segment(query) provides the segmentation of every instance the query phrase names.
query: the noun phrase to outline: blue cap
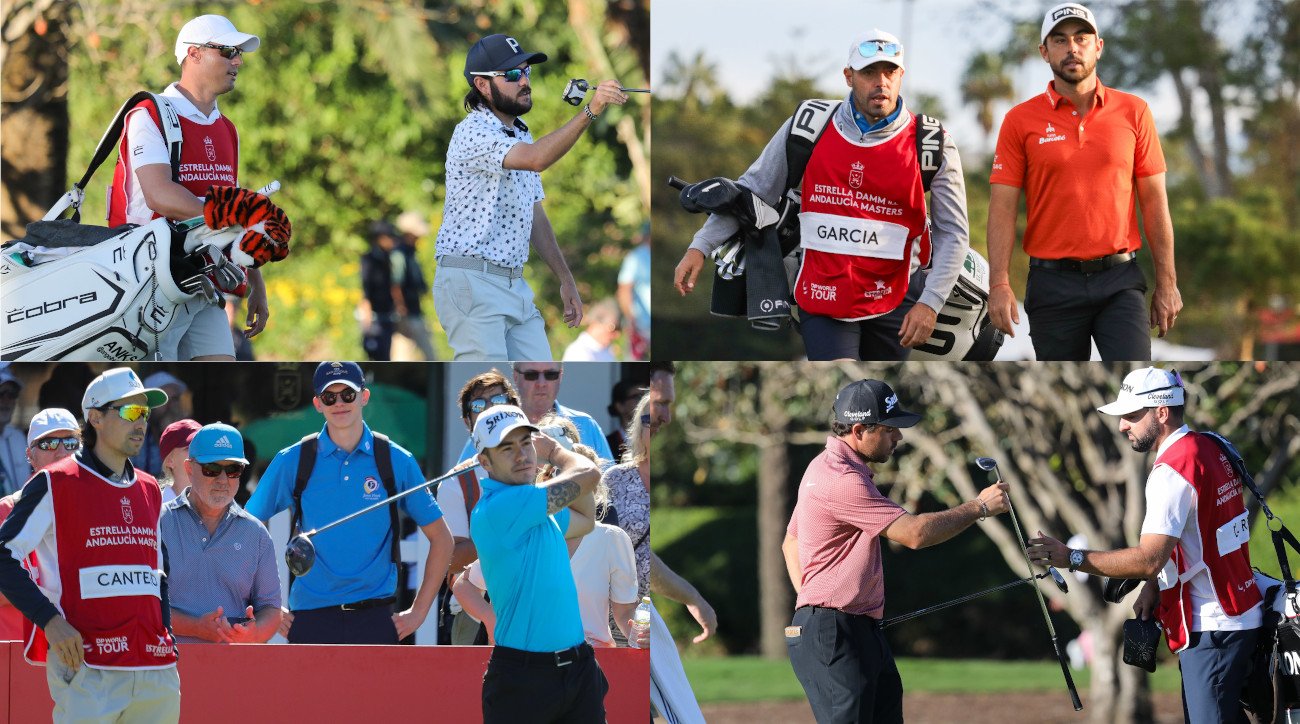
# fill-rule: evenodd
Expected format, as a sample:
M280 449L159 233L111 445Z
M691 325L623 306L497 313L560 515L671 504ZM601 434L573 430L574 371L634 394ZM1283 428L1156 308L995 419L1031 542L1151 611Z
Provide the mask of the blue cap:
M244 456L244 448L242 436L236 428L224 423L213 423L200 428L194 435L189 444L189 457L200 464L204 464L232 460L246 465L250 463Z
M356 362L346 362L321 362L314 373L313 386L316 395L321 394L330 384L341 383L357 391L363 390L365 383L364 373Z

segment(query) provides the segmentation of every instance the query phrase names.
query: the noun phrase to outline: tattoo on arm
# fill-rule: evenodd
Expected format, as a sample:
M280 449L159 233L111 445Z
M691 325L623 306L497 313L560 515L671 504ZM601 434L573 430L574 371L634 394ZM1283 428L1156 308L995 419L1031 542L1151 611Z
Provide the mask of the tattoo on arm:
M581 495L581 487L576 480L566 480L553 483L547 486L548 514L553 514L568 506Z

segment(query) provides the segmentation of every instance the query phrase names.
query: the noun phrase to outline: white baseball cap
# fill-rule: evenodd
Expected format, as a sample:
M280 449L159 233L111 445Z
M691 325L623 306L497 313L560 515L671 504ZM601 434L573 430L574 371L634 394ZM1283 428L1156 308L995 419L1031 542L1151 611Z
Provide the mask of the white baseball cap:
M1063 3L1052 8L1045 14L1041 29L1040 37L1043 45L1052 30L1063 21L1073 18L1084 22L1090 26L1095 34L1100 35L1095 17L1089 9L1077 3Z
M1103 414L1121 416L1146 408L1183 405L1185 400L1183 383L1180 375L1175 371L1169 371L1153 367L1147 367L1132 371L1123 379L1116 401L1096 409Z
M411 234L417 237L422 237L426 236L430 233L431 229L426 219L425 215L417 211L406 211L398 216L395 224L398 230L404 233Z
M146 395L147 403L150 408L157 408L167 403L169 397L165 391L155 388L146 388L131 368L117 368L106 371L94 379L88 386L83 397L82 404L83 412L102 407L121 399L142 393Z
M857 71L876 62L884 62L891 63L900 68L904 68L904 51L902 43L896 36L878 29L873 29L868 32L857 37L850 46L847 66Z
M230 20L220 15L210 14L197 17L187 22L179 32L175 46L175 55L178 63L183 62L191 45L200 45L209 44L236 47L246 53L256 51L260 46L260 37L253 35L239 32Z
M481 453L486 450L497 447L508 434L519 428L526 428L536 432L540 429L531 423L521 408L511 405L498 405L490 408L479 416L472 433L472 438L477 452Z
M41 438L53 432L66 431L75 432L79 431L79 426L75 417L70 411L62 408L46 408L37 413L31 420L27 436L28 447Z

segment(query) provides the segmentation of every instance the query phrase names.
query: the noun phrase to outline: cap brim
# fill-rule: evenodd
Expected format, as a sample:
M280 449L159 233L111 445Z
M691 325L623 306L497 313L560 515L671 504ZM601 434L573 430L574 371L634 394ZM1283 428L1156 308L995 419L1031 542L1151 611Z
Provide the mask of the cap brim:
M1100 413L1115 416L1123 416L1144 409L1145 405L1141 402L1136 400L1119 400L1097 408Z
M208 456L192 457L193 460L201 464L206 464L227 461L231 461L238 462L244 465L250 465L249 461L243 457L215 455L206 455Z
M519 53L500 64L495 70L507 70L518 67L521 63L538 64L547 61L549 57L544 53Z
M1043 33L1040 40L1040 44L1046 45L1046 40L1055 29L1061 24L1069 20L1077 20L1090 27L1094 35L1099 35L1097 27L1080 16L1066 16L1054 24Z
M168 402L169 398L165 391L157 388L148 388L141 391L146 395L147 404L151 408L155 408L163 406Z
M242 52L249 53L256 51L260 46L260 38L254 35L238 32L223 34L209 42L213 44L229 46L239 48Z
M350 380L336 379L338 380L331 380L315 392L318 397L331 385L336 384L342 384L355 391L360 392L363 388Z
M854 70L860 70L876 63L888 63L896 66L900 68L905 68L904 64L895 59L884 57L863 58L859 57L861 61L860 64L856 59L848 65Z
M896 428L909 428L917 424L921 419L921 415L900 410L900 411L884 419L880 420L877 424L883 425Z

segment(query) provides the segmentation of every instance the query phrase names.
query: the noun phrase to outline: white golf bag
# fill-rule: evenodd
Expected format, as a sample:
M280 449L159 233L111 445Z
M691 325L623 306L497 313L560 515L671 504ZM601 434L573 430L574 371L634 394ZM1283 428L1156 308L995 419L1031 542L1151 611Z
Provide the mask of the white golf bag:
M987 261L976 251L968 249L961 271L944 305L938 312L934 329L926 343L913 349L908 359L924 361L946 360L991 361L1003 343L1005 334L990 324L987 301L989 293L989 267Z
M130 224L111 229L77 223L85 188L95 170L114 149L122 131L126 113L144 98L153 98L159 109L165 138L171 150L175 170L180 150L179 122L166 99L143 91L126 102L101 140L92 163L83 178L48 211L42 221L28 224L28 237L4 244L0 261L0 301L4 317L0 322L0 360L76 360L117 362L150 358L158 353L159 339L177 318L177 306L198 298L220 303L220 289L234 290L244 278L243 268L253 261L233 245L245 230L237 225L216 232L205 226L202 217L178 223L160 217L140 226ZM266 195L279 188L275 182L260 191ZM71 220L60 218L70 206L74 210Z

